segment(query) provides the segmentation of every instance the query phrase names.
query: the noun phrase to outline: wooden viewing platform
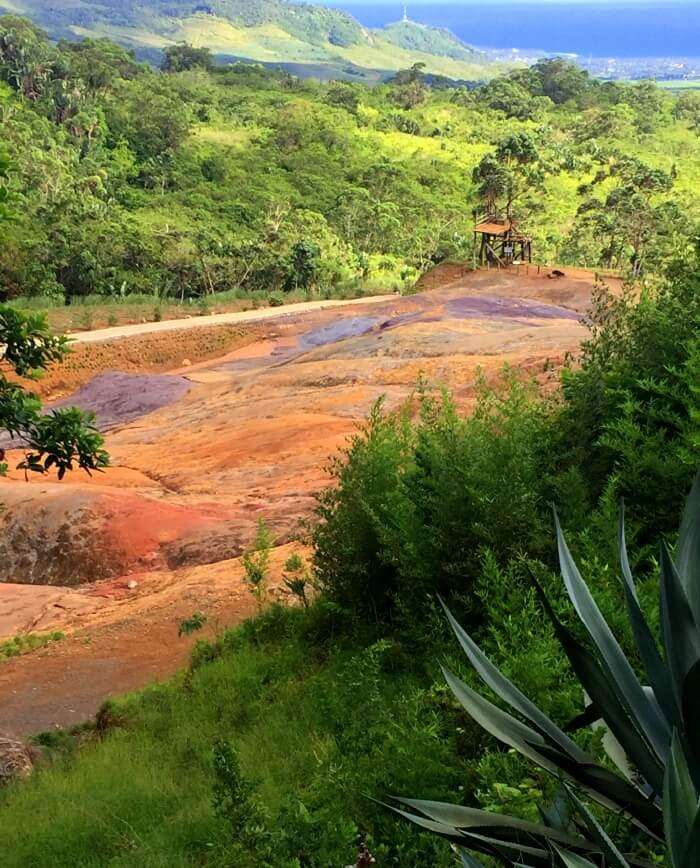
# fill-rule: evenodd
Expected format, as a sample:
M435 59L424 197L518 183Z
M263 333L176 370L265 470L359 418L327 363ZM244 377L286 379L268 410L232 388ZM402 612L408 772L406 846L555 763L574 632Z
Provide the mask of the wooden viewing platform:
M474 258L481 264L496 264L505 266L522 262L532 263L532 239L518 230L516 221L512 217L500 218L495 215L486 215L478 218L475 213L474 238Z

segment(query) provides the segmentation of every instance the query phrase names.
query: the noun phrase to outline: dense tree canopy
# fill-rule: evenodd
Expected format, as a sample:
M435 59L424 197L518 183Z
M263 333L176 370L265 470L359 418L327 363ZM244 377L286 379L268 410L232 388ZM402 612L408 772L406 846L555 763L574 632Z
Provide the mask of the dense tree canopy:
M236 288L272 291L307 285L310 292L337 284L401 285L444 257L471 258L470 213L477 204L511 210L534 239L534 257L541 262L611 267L642 273L654 271L679 251L700 214L693 190L699 179L700 142L693 99L677 99L647 84L630 86L597 82L561 59L548 60L472 89L431 81L418 63L376 88L338 82L321 84L242 63L211 69L207 52L184 44L168 49L164 73L136 62L129 52L104 40L51 43L37 27L12 15L0 21L0 135L18 170L10 186L24 191L23 207L0 252L0 292L5 299L28 294L69 301L77 296L145 293L183 297ZM300 250L316 250L313 280L298 282L294 277ZM641 169L624 167L623 153Z
M197 47L184 43L180 43L166 48L161 68L167 72L179 72L195 68L200 68L211 70L213 66L213 58L210 50L205 47Z

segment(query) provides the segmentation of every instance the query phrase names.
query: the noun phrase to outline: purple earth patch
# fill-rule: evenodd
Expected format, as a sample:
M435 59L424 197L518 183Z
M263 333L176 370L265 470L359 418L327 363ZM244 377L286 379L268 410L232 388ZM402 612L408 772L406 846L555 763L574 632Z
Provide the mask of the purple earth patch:
M144 375L107 371L96 376L72 395L44 406L43 411L46 415L54 409L76 407L86 412L95 413L95 426L102 431L130 422L176 401L188 392L193 384L185 378L165 375ZM4 431L0 435L0 449L20 448L23 441L17 438L11 438Z
M578 313L563 307L514 298L484 295L458 298L446 303L445 308L450 315L459 318L478 318L482 317L505 318L545 319L566 319L579 321L584 318Z
M313 330L299 337L299 346L304 349L310 349L315 348L365 334L371 331L382 322L382 318L366 316L345 317L337 321Z
M77 407L85 411L95 413L97 427L103 430L135 420L174 402L185 395L193 384L183 377L163 375L134 374L108 371L98 375L71 396L55 402L47 407L47 411L57 408L68 407Z

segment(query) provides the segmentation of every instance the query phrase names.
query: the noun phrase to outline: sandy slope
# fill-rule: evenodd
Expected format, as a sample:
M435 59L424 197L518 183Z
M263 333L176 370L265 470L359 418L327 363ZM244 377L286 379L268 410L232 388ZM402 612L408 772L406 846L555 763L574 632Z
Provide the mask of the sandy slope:
M57 626L70 632L67 641L0 665L0 728L25 732L78 721L94 711L108 694L134 689L176 670L186 658L189 641L176 637L180 620L201 609L218 624L233 623L251 611L238 557L251 538L258 518L263 515L282 543L288 543L314 506L314 493L327 482L326 465L381 395L391 408L409 399L419 375L435 385L448 385L462 409L471 408L478 371L496 379L504 361L553 388L556 368L570 351L575 353L586 330L579 320L590 299L593 278L581 272L563 279L447 269L431 281L432 290L412 297L377 299L342 309L310 308L255 326L256 333L222 358L182 367L170 373L189 382L188 390L174 389L171 400L146 415L134 415L134 406L149 409L160 379L106 378L98 391L87 389L87 407L97 397L112 426L107 441L114 467L92 480L76 474L59 485L54 479L0 481L0 498L7 506L0 519L0 582L0 635ZM178 359L183 330L172 330L160 339L172 341L171 356ZM287 548L276 555L274 579L278 583Z

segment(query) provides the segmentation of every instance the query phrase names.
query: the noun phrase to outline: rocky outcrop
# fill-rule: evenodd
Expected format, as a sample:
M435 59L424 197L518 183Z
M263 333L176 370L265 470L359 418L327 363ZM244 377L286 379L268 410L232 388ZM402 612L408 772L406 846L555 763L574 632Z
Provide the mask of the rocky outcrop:
M21 741L7 734L0 733L0 786L6 785L17 779L29 777L33 770L34 765L32 753L28 747Z

